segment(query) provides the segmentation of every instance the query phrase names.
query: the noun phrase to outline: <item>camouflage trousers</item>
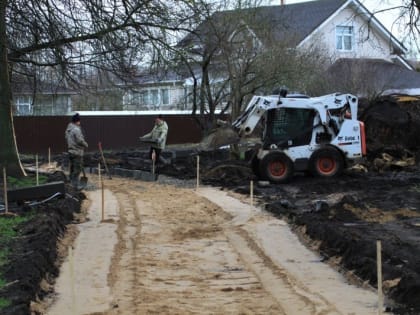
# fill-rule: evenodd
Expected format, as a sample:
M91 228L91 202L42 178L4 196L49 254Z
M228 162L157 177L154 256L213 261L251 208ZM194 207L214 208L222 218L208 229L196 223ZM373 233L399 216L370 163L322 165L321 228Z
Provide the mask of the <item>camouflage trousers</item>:
M70 176L69 174L71 184L75 187L78 187L79 181L79 177L81 173L83 165L82 160L82 156L76 155L70 153L69 155L70 169Z

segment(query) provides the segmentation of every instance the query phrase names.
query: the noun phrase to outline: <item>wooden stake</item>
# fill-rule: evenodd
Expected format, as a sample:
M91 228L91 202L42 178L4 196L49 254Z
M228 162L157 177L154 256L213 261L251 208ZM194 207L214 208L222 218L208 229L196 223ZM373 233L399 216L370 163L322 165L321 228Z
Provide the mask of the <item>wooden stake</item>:
M382 267L381 248L381 242L379 239L377 242L377 276L378 296L378 315L382 315L383 305L383 300L382 281Z
M253 205L253 182L251 179L250 184L250 203L252 207Z
M48 166L50 169L51 165L51 151L49 146L48 151Z
M196 175L197 179L196 184L196 189L200 188L199 187L199 170L200 158L198 154L197 157L197 177Z
M36 160L35 162L36 166L35 164L36 172L36 184L38 187L39 183L39 176L38 161L38 154L36 154Z
M73 312L73 314L76 314L76 299L75 290L74 271L74 260L73 249L71 245L69 248L69 263L70 275L71 297L71 301L72 305L71 308Z
M152 174L154 178L155 172L155 165L156 155L155 150L152 150L152 156L151 154L152 162Z
M104 219L104 184L103 179L101 175L101 169L100 164L98 164L99 182L101 186L101 221L105 220Z
M8 211L8 204L7 187L7 180L6 169L4 166L3 171L3 176L4 196L5 212L7 215Z

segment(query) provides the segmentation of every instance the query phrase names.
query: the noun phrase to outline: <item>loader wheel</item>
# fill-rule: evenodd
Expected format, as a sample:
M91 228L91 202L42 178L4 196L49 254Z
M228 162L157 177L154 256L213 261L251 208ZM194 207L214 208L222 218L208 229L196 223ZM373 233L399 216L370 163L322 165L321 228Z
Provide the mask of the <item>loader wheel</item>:
M288 156L283 153L279 152L273 152L266 155L260 162L260 172L262 179L266 179L273 183L283 183L288 181L292 176L294 171L293 167L293 163Z
M342 156L336 149L332 148L324 148L314 152L311 157L309 163L310 170L313 175L323 177L332 177L338 175L343 171L344 165L344 161Z

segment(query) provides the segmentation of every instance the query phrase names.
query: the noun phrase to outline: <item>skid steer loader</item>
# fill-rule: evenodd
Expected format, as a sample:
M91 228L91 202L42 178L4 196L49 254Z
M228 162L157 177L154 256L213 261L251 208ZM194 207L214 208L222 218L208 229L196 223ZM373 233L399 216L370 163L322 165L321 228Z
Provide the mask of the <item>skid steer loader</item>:
M206 142L220 145L227 133L228 141L236 138L231 131L233 130L239 139L249 136L253 133L257 125L262 122L263 130L260 145L256 148L251 161L253 171L259 179L277 183L287 182L296 171L307 171L317 176L330 177L340 174L344 168L363 157L366 153L365 131L363 122L357 120L358 98L354 95L337 93L311 98L302 95L294 96L282 92L280 96L254 96L249 103L245 111L232 123L230 132L225 125L219 131L212 135L212 141Z

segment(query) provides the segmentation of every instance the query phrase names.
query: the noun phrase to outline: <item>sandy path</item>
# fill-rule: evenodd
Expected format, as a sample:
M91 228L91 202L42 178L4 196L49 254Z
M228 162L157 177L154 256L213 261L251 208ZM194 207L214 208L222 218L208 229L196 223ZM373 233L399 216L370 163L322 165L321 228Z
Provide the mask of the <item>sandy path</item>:
M98 190L93 192L88 192L87 196L91 202L87 202L88 210L87 221L78 225L79 233L74 243L73 248L69 250L69 254L60 271L60 276L57 280L55 287L55 291L58 297L47 313L49 315L86 314L105 311L110 308L111 292L107 281L107 277L111 264L111 259L113 256L113 248L117 244L116 225L118 210L117 201L114 195L108 190L104 191L105 200L107 200L104 213L107 213L102 222L102 215L101 192Z
M230 230L229 234L241 239L234 247L243 254L245 246L240 243L246 241L253 251L252 255L258 255L261 262L265 267L256 270L256 274L265 275L269 271L278 275L277 281L263 279L262 284L268 285L267 290L283 305L285 300L291 301L284 306L287 314L377 314L377 297L376 292L349 284L342 275L321 261L321 257L304 246L290 229L287 223L274 217L270 214L249 206L230 196L226 192L209 189L200 189L199 194L211 200L236 218L243 218L235 223L240 229ZM244 260L251 262L250 253L244 253ZM231 243L236 244L233 238ZM252 270L256 267L251 265Z
M74 281L65 263L57 285L58 301L48 314L131 314L288 314L293 315L376 314L376 293L350 285L336 272L320 261L319 257L302 246L284 222L214 188L201 188L197 191L150 183L115 178L107 181L106 209L107 215L114 216L117 224L96 222L92 227L95 233L86 234L90 229L82 229L74 247ZM104 241L101 252L106 250L109 255L98 257L98 251L87 258L85 249L78 255L78 247L98 247L98 237ZM90 210L97 214L100 194L93 192L88 195L91 202ZM77 296L60 291L60 287L73 288L73 292L81 292L82 296ZM92 274L103 275L94 281L88 277ZM92 284L91 292L80 279ZM54 313L54 308L59 309L61 313Z

